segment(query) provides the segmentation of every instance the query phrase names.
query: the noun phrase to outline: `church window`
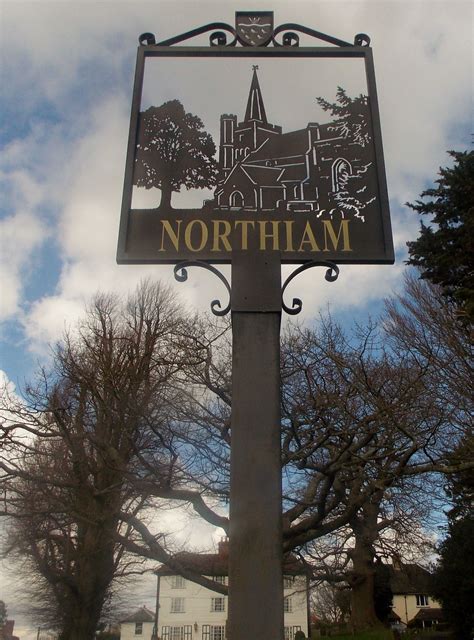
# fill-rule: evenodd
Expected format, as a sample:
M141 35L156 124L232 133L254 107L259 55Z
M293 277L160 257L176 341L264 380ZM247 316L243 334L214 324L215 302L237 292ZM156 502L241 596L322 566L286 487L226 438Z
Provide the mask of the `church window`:
M333 162L332 169L332 183L333 191L337 192L343 189L346 180L348 176L352 174L352 168L350 162L342 158L340 158Z
M231 193L229 200L229 205L232 207L241 207L244 205L244 201L243 194L239 191L235 191Z

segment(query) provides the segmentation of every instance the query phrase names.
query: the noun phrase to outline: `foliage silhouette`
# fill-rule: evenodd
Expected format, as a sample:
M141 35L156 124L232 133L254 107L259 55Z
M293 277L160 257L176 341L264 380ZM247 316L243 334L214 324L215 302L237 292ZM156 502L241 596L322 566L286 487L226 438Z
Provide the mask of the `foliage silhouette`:
M426 225L421 221L420 234L417 240L407 243L410 257L408 263L420 267L423 277L442 287L445 294L458 305L465 320L472 324L474 317L474 270L473 266L474 244L474 151L466 152L449 151L449 155L455 160L453 168L440 168L439 173L440 177L436 182L438 186L423 191L421 195L426 201L418 200L413 204L406 204L422 216L429 216L431 224Z
M330 127L334 131L335 135L340 136L359 146L361 156L364 160L364 167L353 173L348 162L343 164L339 178L339 189L331 196L332 203L340 212L343 217L350 215L365 221L364 211L376 198L376 194L371 176L371 168L373 164L371 149L370 113L368 103L368 96L361 94L354 98L349 97L343 87L338 87L336 95L336 102L330 102L321 97L316 99L320 107L331 114L335 118Z
M440 561L433 577L433 595L441 601L446 620L453 626L455 638L459 640L467 640L471 638L474 627L474 609L472 605L474 598L474 583L472 579L474 568L474 516L472 513L462 519L450 523L448 535L441 545L440 552Z
M348 97L344 88L338 87L336 95L336 102L332 103L321 97L316 98L319 105L323 110L331 113L335 118L333 126L337 134L345 138L349 138L355 143L364 148L368 146L371 141L370 126L370 114L368 104L368 96L361 94L354 98Z
M159 208L171 208L171 192L178 192L183 185L187 188L208 188L216 185L218 172L217 163L214 157L216 148L211 135L203 130L203 123L199 117L187 112L179 100L171 100L158 107L153 106L140 113L138 139L134 175L134 184L140 187L161 189L161 200Z

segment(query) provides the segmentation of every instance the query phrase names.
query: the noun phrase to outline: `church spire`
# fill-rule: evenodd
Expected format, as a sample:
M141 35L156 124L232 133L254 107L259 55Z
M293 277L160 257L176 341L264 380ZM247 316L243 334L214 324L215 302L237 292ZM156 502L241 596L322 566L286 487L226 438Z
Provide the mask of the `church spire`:
M251 84L245 116L245 121L256 121L267 124L267 120L261 92L258 80L257 73L258 65L253 65L253 76Z

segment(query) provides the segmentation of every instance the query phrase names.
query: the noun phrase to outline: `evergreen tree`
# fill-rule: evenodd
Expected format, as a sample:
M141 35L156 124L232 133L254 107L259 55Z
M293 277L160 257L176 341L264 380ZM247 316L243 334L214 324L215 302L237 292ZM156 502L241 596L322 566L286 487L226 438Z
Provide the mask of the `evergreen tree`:
M421 195L426 201L418 200L413 204L407 202L408 206L423 216L429 217L430 224L426 225L422 219L419 238L408 243L409 255L408 263L421 267L422 277L442 286L445 294L459 306L462 314L470 323L474 317L474 271L473 266L474 244L474 152L456 152L452 151L448 153L456 160L453 168L440 168L437 187L426 190Z
M474 609L472 605L474 601L474 518L472 514L464 518L450 522L447 538L443 542L440 549L440 561L433 577L433 595L441 602L446 619L454 629L456 640L467 640L471 638L474 627Z
M441 601L446 618L455 631L455 636L460 640L471 638L474 627L474 582L472 577L474 573L474 473L471 468L449 476L446 491L453 504L452 509L448 512L449 524L448 533L440 548L440 560L433 577L433 593ZM454 465L473 459L474 436L469 432L451 455L450 460Z
M446 491L453 505L448 515L451 521L474 516L473 506L474 502L474 469L470 468L453 474L449 476L446 487ZM455 465L474 459L474 435L468 433L463 439L450 457L450 461Z

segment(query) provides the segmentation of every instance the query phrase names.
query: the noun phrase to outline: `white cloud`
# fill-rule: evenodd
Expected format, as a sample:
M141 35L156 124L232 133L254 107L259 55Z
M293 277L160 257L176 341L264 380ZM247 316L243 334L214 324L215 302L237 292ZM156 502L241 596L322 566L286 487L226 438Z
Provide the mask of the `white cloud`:
M19 318L31 349L45 355L45 344L58 338L80 316L86 300L97 290L130 291L144 274L173 283L171 266L116 266L115 256L137 35L150 30L161 40L217 19L233 23L235 10L255 10L255 2L244 0L239 4L203 0L167 2L61 1L38 0L33 2L5 2L2 8L2 57L5 99L10 111L8 144L4 147L0 168L5 193L0 224L2 238L0 311L3 318ZM445 152L451 148L467 148L469 125L472 109L472 3L461 0L315 2L311 0L290 3L279 0L260 0L258 9L275 11L275 23L297 22L350 41L358 31L372 36L389 192L392 202L395 249L403 253L406 241L417 236L418 215L402 208L405 201L413 201L449 160ZM399 285L403 264L392 266L342 266L338 282L326 283L323 269L315 268L301 275L286 292L287 303L295 296L303 298L303 319L310 320L321 307L350 311L377 303ZM214 276L202 270L189 270L189 281L172 287L193 308L208 309L211 300L218 297L226 304L226 292ZM57 285L50 294L40 290L26 299L25 289L34 270L50 270L49 256L39 253L47 239L60 258L60 271L48 274ZM184 521L177 517L169 526L179 528ZM20 637L28 638L27 632L19 626ZM194 541L183 528L183 539ZM199 42L206 45L209 37L203 36ZM230 279L230 268L223 269ZM216 92L221 87L216 77Z
M3 31L5 45L18 54L8 57L12 95L22 95L19 110L35 107L39 100L50 99L49 109L57 109L53 119L48 119L48 111L31 111L32 127L9 142L1 163L9 197L7 215L1 223L5 238L2 265L3 286L2 309L5 318L18 313L34 350L57 338L67 322L73 319L89 296L98 289L123 291L133 288L143 274L172 281L172 267L116 266L115 259L136 39L142 31L155 31L158 40L219 17L232 23L234 8L230 3L180 2L180 12L172 2L114 4L113 12L108 2L68 2L7 3ZM365 31L371 36L375 59L395 246L403 254L407 240L417 237L418 216L402 206L413 199L436 177L437 167L450 161L444 152L452 146L463 146L453 126L468 121L472 89L470 53L472 38L470 31L471 3L462 1L430 3L429 11L426 2L300 2L297 6L262 0L261 9L275 9L275 22L297 21L350 41L355 33ZM402 267L343 267L338 283L330 285L318 273L306 272L293 287L305 297L304 315L308 316L330 300L334 309L367 305L386 295L397 283ZM35 254L47 237L55 241L62 264L55 289L50 295L39 294L28 309L23 294ZM192 305L206 310L212 299L226 294L211 274L191 269L188 282L174 288ZM279 96L269 93L269 109ZM249 2L238 9L252 9ZM75 19L68 19L73 7ZM148 200L157 194L146 193Z
M19 313L20 308L20 302L23 288L22 283L23 278L28 276L27 271L31 254L42 242L47 234L40 220L30 211L25 209L7 217L0 221L1 252L0 259L0 278L2 290L0 297L0 321Z

